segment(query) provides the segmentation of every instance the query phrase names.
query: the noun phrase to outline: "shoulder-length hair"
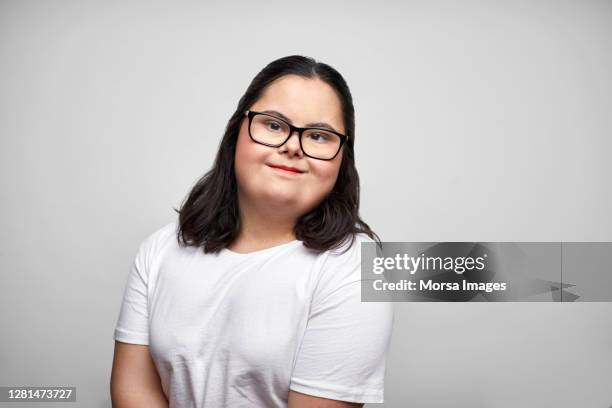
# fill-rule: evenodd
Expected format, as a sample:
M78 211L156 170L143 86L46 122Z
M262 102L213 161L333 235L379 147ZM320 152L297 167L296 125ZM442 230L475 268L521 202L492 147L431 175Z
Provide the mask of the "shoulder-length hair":
M234 171L235 151L240 128L245 112L258 100L265 89L271 82L285 75L292 74L307 78L317 78L332 86L340 100L347 139L343 146L344 150L337 180L332 190L319 205L298 219L294 228L294 235L308 248L319 252L340 247L350 238L350 246L354 242L356 233L364 233L377 242L381 240L359 216L359 179L354 160L354 131L355 125L353 100L347 84L341 74L328 65L305 56L293 55L272 61L256 75L241 98L235 111L229 120L212 168L197 181L182 204L180 210L174 209L179 215L178 241L181 245L202 247L204 253L217 252L226 247L237 237L240 225L237 197L237 185Z

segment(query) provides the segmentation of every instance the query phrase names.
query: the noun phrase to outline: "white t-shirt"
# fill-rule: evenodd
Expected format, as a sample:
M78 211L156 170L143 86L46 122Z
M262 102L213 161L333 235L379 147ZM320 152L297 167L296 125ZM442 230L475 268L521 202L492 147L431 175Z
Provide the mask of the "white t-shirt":
M224 249L219 254L204 254L201 248L179 246L176 237L177 222L173 222L155 231L141 243L128 277L113 339L127 343L147 345L159 373L170 408L269 407L286 407L289 389L306 394L351 402L374 403L383 402L386 357L393 324L393 305L388 302L361 302L361 241L373 241L364 234L358 234L354 245L344 254L340 253L343 248L318 254L309 250L298 240L246 254Z

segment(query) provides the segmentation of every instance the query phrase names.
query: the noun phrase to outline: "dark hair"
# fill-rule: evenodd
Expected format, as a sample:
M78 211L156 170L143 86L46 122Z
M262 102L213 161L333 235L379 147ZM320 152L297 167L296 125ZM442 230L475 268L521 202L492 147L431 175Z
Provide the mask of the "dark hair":
M343 148L342 160L335 186L319 205L298 219L294 228L294 234L306 247L316 251L323 251L341 247L350 236L352 246L356 233L364 233L379 243L380 239L359 216L359 179L354 160L354 108L350 91L343 77L332 67L305 56L291 55L271 62L257 74L241 98L235 111L229 120L212 168L196 182L179 210L174 209L179 215L178 241L184 245L202 247L205 253L216 252L228 246L238 235L240 224L237 197L237 185L234 171L235 151L240 128L246 110L258 100L265 89L271 82L285 75L292 74L307 78L317 78L329 84L335 91L341 102L345 131L348 139Z

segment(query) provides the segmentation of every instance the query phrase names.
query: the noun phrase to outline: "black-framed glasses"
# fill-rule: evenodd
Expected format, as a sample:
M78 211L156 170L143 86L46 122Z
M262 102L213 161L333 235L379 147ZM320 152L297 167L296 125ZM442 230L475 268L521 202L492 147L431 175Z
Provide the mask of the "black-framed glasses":
M302 128L294 126L282 119L270 114L246 110L244 114L249 118L249 136L254 142L271 147L280 147L288 141L294 131L297 131L301 150L307 156L315 159L326 160L331 160L335 158L343 145L349 137L329 129L313 127Z

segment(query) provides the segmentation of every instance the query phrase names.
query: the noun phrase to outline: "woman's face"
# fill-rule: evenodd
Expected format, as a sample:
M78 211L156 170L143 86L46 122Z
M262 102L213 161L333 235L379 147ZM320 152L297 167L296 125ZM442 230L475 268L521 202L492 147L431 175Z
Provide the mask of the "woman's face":
M337 178L342 157L342 149L333 160L320 160L308 157L301 151L297 132L294 132L286 143L279 147L275 148L259 144L250 139L248 132L248 119L245 115L241 126L237 142L235 158L235 170L238 187L239 206L250 205L261 211L274 211L273 215L299 217L316 207L332 189ZM325 122L340 133L345 133L340 101L332 87L319 79L310 79L295 75L285 75L270 83L260 98L250 109L257 112L275 111L285 115L294 126L303 127L310 123ZM285 166L300 169L300 173L285 171L272 166Z

